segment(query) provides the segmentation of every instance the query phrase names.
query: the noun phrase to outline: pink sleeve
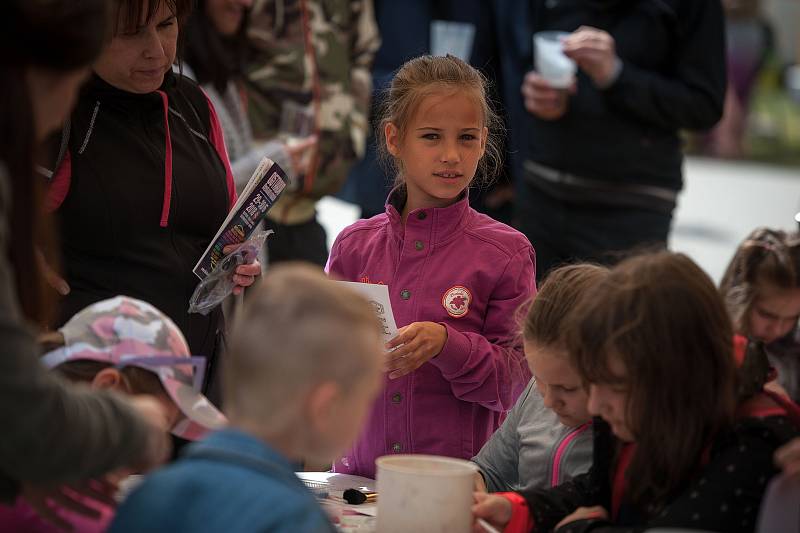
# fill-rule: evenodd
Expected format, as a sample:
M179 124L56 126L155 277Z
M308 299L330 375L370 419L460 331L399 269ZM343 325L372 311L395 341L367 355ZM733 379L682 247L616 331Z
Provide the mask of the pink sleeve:
M57 211L62 204L69 192L71 181L71 153L67 150L60 165L55 171L46 190L45 203L45 210L48 214Z
M533 248L527 247L519 252L510 259L497 283L487 307L483 328L480 333L459 331L450 325L442 322L447 330L448 338L441 352L429 362L440 369L444 378L449 381L453 395L462 400L477 403L491 410L502 412L510 410L529 381L531 374L526 362L521 341L514 325L514 317L519 307L536 294Z
M213 145L225 167L229 201L229 210L236 203L237 195L233 177L233 173L224 140L224 136L213 104L207 94L203 91L207 101L209 109L210 125L209 140Z

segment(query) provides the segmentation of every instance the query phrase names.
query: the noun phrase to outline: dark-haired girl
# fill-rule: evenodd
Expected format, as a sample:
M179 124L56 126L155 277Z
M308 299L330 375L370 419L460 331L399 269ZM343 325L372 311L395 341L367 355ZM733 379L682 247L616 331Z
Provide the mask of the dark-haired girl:
M660 526L732 533L754 531L760 502L768 480L778 471L772 461L775 450L799 433L784 404L760 391L741 402L736 374L732 325L722 301L709 277L686 256L664 252L632 258L614 267L608 277L589 290L569 324L568 352L589 388L588 410L596 416L593 467L589 472L555 488L479 497L473 512L510 532L642 531Z
M800 235L770 228L758 228L749 234L739 246L724 275L720 289L737 332L765 344L770 363L777 370L777 386L796 402L800 402L800 333L797 328L800 315Z

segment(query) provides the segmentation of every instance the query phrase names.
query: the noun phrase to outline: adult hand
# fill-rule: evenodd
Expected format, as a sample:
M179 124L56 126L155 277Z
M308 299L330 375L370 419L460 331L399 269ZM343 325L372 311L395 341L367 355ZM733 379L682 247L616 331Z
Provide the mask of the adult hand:
M557 530L563 526L575 521L593 519L600 519L607 520L609 519L607 511L602 506L593 506L591 507L579 507L572 513L559 522L556 526L555 530Z
M784 475L800 480L800 437L794 439L787 444L778 449L775 454L775 462L783 471Z
M477 523L477 519L479 518L484 520L494 527L501 530L508 524L512 516L512 505L510 501L501 496L479 492L474 492L475 503L471 508L474 520L473 533L485 533L485 529Z
M261 275L262 271L260 262L256 259L253 263L240 265L236 267L233 279L236 284L233 290L233 294L236 295L241 294L244 289L254 283L256 277ZM223 254L227 255L236 250L238 245L229 245L223 248Z
M555 120L561 118L566 112L568 108L568 95L576 92L576 86L574 82L567 90L554 88L541 76L535 71L526 73L521 89L526 110L542 120Z
M68 510L85 517L92 519L96 519L102 516L97 506L91 504L87 500L111 507L116 507L114 496L118 488L112 478L97 480L91 480L77 484L57 486L23 483L21 495L26 502L38 513L41 518L62 530L69 531L73 529L72 525L56 512L59 508Z
M563 50L566 55L575 61L578 66L590 77L596 86L603 88L608 87L613 81L618 72L619 60L615 50L615 42L612 36L605 31L589 26L582 26L563 40Z
M439 354L447 340L447 331L444 325L432 322L415 322L400 329L397 336L386 344L387 349L394 350L386 354L385 371L389 373L389 379L395 379L414 371L426 362Z
M145 395L138 395L129 398L131 405L145 421L148 428L148 436L147 447L140 463L130 466L137 472L143 472L163 463L168 459L171 452L171 441L169 434L171 422L165 410L159 402L151 396Z
M318 139L316 135L312 135L286 144L286 150L290 158L293 172L295 176L308 173L312 154L317 149L318 143Z

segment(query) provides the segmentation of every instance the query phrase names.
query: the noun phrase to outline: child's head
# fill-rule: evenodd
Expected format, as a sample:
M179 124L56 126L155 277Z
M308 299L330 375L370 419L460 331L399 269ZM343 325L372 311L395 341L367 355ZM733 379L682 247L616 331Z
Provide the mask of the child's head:
M430 201L446 204L459 196L473 180L478 170L485 179L491 178L499 170L501 157L496 135L501 123L491 108L487 94L487 81L481 73L460 59L449 55L444 57L434 56L423 56L408 61L399 69L385 93L377 128L379 140L378 145L382 158L397 170L397 182L405 184L410 198L420 194Z
M605 267L588 264L563 266L550 272L528 310L523 323L523 337L526 357L537 386L546 406L557 414L562 424L575 428L591 419L587 407L588 398L582 379L572 364L566 350L565 326L570 314L579 304L581 298L591 286L595 285L607 275L608 271Z
M760 228L753 231L739 246L724 275L720 289L737 331L754 339L769 343L785 336L796 326L800 315L800 235L766 228Z
M190 356L189 348L181 332L171 320L151 305L131 298L120 296L93 304L76 314L54 335L48 335L47 342L53 349L42 357L43 364L73 381L86 383L96 388L113 389L129 394L148 394L159 400L173 422L172 431L175 435L189 439L199 438L210 429L218 429L226 423L226 419L200 392L204 367L204 358Z
M629 478L634 501L657 503L687 478L713 433L731 421L734 409L734 364L731 323L721 299L710 278L685 255L666 252L631 257L612 268L609 274L587 292L569 327L567 346L576 368L589 386L589 411L607 420L618 439L639 443L632 467L636 475Z
M237 319L223 373L225 404L232 424L261 437L295 459L331 461L354 440L381 385L382 345L380 328L373 307L361 296L341 285L327 279L320 270L300 264L286 264L272 268L257 287L249 293L243 312Z

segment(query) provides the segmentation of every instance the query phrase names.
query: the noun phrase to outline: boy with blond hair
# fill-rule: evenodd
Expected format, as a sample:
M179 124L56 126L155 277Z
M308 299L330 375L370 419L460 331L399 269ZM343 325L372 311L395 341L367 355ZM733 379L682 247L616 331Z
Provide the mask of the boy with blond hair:
M320 270L296 264L276 265L250 294L244 310L236 323L224 369L224 399L230 426L189 447L180 460L152 476L121 506L111 532L178 531L334 531L315 498L294 474L301 459L322 462L334 460L355 438L381 384L381 332L371 305L357 294L326 279Z

